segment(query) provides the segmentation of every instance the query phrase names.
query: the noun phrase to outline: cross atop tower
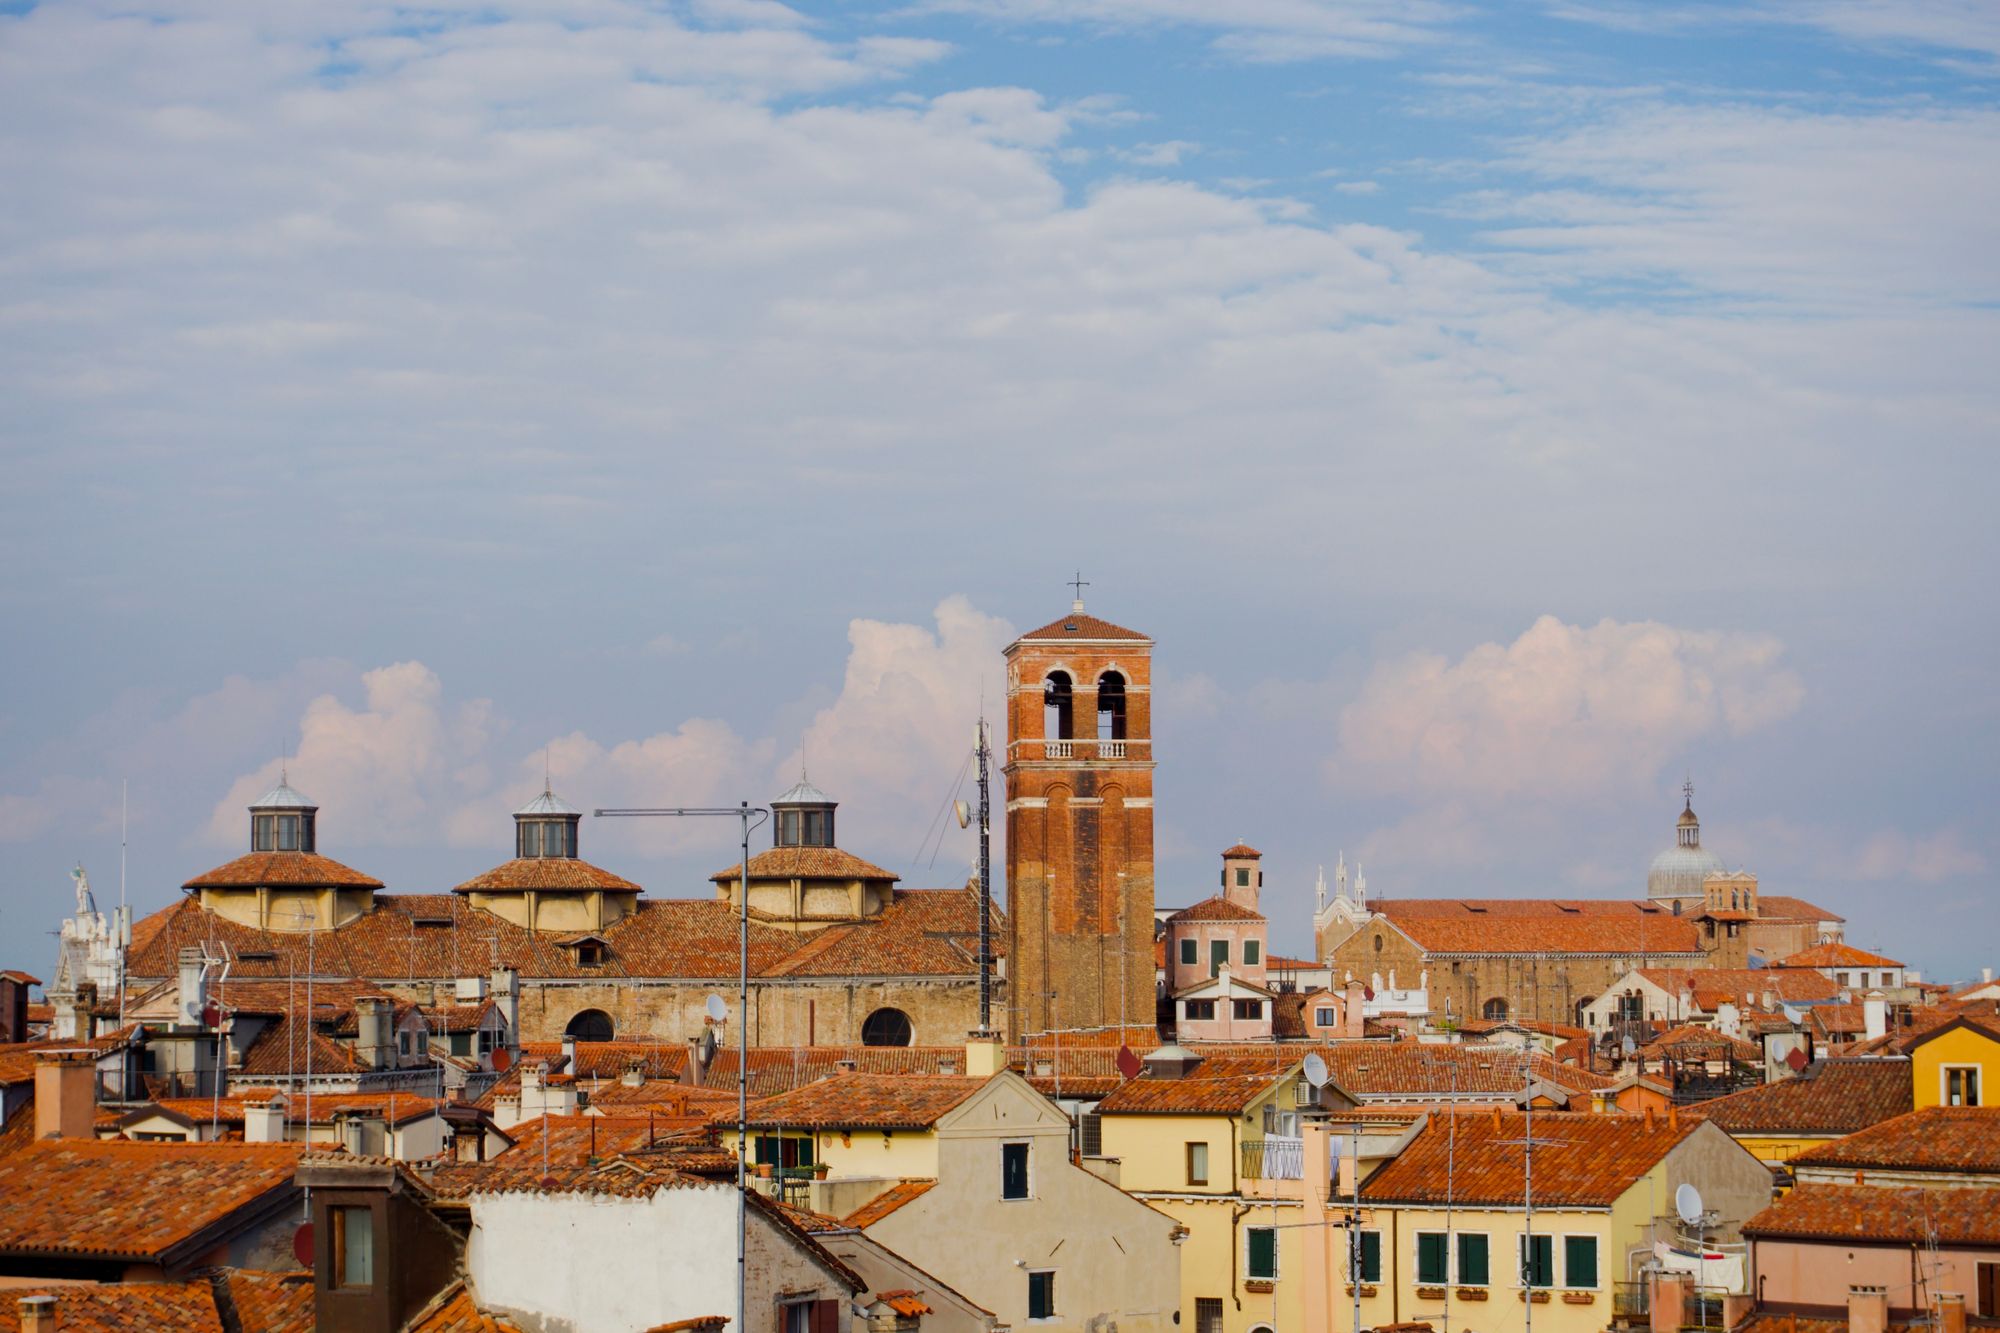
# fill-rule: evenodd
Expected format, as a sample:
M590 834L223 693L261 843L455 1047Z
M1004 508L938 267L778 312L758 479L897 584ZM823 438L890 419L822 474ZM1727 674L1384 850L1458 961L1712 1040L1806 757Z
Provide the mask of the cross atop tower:
M1694 790L1690 775L1684 782L1683 786L1684 800L1685 809L1691 810L1692 794Z
M1074 593L1072 611L1081 613L1084 609L1084 603L1081 589L1090 585L1089 581L1082 580L1079 569L1075 577L1067 583L1073 587Z

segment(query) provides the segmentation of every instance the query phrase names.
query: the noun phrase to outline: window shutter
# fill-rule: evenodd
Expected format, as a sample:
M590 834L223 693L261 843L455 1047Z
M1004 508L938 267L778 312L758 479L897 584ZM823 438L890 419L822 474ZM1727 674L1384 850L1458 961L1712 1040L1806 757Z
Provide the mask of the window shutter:
M1253 1228L1248 1230L1248 1257L1247 1270L1249 1277L1257 1279L1274 1278L1276 1274L1276 1232L1268 1228Z
M839 1333L839 1302L835 1299L821 1299L813 1302L810 1315L810 1333Z
M1081 1147L1083 1156L1102 1156L1101 1114L1094 1112L1084 1112L1081 1118Z

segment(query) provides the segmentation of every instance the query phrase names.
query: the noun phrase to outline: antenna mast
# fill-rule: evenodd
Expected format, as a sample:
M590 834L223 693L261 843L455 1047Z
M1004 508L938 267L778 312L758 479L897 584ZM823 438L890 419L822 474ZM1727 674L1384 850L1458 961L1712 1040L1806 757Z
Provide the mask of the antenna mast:
M978 955L979 981L979 1022L982 1033L991 1033L991 974L992 970L991 937L992 898L990 856L990 803L988 730L982 711L978 724L976 753L978 769L979 819L978 875L979 885L979 932Z

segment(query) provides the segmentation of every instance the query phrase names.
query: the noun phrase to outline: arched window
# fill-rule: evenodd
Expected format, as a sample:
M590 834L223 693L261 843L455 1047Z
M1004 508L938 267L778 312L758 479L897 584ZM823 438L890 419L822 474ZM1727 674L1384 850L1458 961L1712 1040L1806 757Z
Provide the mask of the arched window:
M1101 740L1123 740L1126 736L1126 706L1125 683L1123 676L1115 671L1107 671L1099 679L1097 689L1097 738Z
M1482 1014L1485 1019L1491 1021L1505 1021L1509 1016L1509 1005L1505 999L1496 997L1485 1002L1482 1009Z
M565 1036L574 1038L581 1042L607 1042L613 1040L614 1028L610 1016L600 1009L587 1009L580 1012L571 1019L565 1029Z
M893 1007L873 1011L865 1020L862 1031L863 1045L874 1047L904 1047L912 1044L913 1028L909 1015Z
M1073 681L1066 671L1057 670L1051 672L1044 682L1044 734L1046 739L1065 740L1073 739Z

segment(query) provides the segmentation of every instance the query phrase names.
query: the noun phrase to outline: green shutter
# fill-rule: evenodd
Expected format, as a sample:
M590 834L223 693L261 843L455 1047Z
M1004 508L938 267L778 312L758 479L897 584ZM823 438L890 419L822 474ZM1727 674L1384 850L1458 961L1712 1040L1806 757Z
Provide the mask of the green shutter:
M1553 1236L1536 1234L1520 1236L1523 1261L1523 1274L1527 1285L1533 1288L1547 1288L1554 1285L1553 1264Z
M1246 965L1254 965L1259 961L1261 954L1260 942L1254 939L1244 940L1243 947L1243 960Z
M1449 1281L1446 1253L1446 1235L1442 1233L1417 1233L1417 1282L1422 1285L1442 1285Z
M1360 1232L1360 1250L1361 1282L1376 1283L1381 1280L1381 1234L1376 1231Z
M1488 1237L1484 1234L1472 1233L1460 1233L1457 1238L1458 1254L1458 1283L1468 1286L1487 1286L1490 1280L1489 1249Z
M1183 965L1191 966L1198 963L1198 943L1193 937L1186 937L1180 941L1180 960Z
M1221 967L1228 964L1229 958L1229 943L1226 939L1210 941L1209 960L1209 969L1211 977L1217 976Z
M1249 1228L1248 1233L1248 1252L1247 1275L1254 1279L1274 1279L1276 1275L1276 1234L1273 1228Z
M1598 1285L1597 1266L1597 1238L1593 1236L1570 1236L1565 1238L1565 1286L1571 1288L1594 1288Z

